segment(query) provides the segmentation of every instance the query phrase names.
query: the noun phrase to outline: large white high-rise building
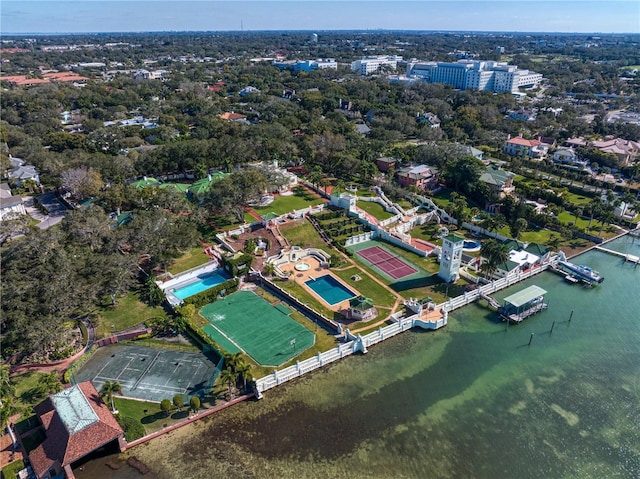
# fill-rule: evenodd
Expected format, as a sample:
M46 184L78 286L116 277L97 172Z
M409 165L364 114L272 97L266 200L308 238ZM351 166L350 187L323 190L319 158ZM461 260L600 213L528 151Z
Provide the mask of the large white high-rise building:
M397 63L402 60L402 56L394 55L378 55L380 56L364 57L351 63L351 67L352 71L356 71L363 75L367 75L378 72L383 65L387 65L394 69L397 67Z
M456 62L407 62L407 76L420 79L429 83L443 83L458 89L490 90L496 92L518 92L520 88L526 88L536 86L543 78L541 74L527 70L519 70L517 66L510 65L505 62L466 60L460 60Z

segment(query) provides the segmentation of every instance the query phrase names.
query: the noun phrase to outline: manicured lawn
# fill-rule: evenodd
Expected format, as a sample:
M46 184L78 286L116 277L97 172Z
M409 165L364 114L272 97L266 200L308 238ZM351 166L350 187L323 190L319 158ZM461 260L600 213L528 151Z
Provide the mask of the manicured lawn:
M26 417L32 414L30 411L32 407L41 402L45 397L38 392L39 381L45 376L45 373L33 372L28 372L18 375L12 376L10 380L15 387L15 395L17 402L17 407L26 413Z
M302 219L282 225L279 228L281 232L287 239L291 245L297 245L306 248L311 247L321 249L329 253L332 252L331 248L322 240L313 226L308 220Z
M381 221L391 218L395 214L385 211L383 206L375 202L363 201L358 201L357 206L377 219Z
M176 410L172 410L167 417L161 410L159 403L134 400L124 398L116 397L114 401L115 406L121 416L128 416L141 422L147 435L162 429L165 425L170 426L184 420L189 414L187 408L183 408L181 413ZM166 399L173 400L171 396Z
M275 284L288 292L302 302L307 304L314 309L329 319L334 319L334 313L324 306L322 302L311 295L304 287L292 280L288 280L286 281L277 281Z
M325 200L318 198L310 193L305 189L301 187L298 187L293 190L293 195L287 196L277 196L273 202L269 205L264 207L252 207L253 210L262 215L273 212L279 215L292 212L294 210L299 210L325 202Z
M162 307L152 307L140 301L136 293L130 292L125 296L118 299L118 303L114 308L107 302L98 312L99 320L96 329L96 334L97 338L108 337L114 332L126 329L152 318L164 317L166 313Z
M568 225L569 223L573 223L579 228L584 230L593 235L593 231L598 232L601 226L601 224L598 220L594 219L591 223L591 231L587 231L587 228L589 224L589 219L580 217L576 220L575 215L566 211L562 211L558 216L559 221L563 224Z
M210 258L204 253L204 249L202 245L194 247L184 253L181 257L176 259L168 269L171 274L176 274L190 269L208 262Z
M342 279L364 296L372 299L376 306L388 307L392 307L395 301L396 297L368 276L362 272L360 268L354 266L354 267L341 271L332 270L333 273ZM352 280L351 277L357 274L362 278L357 281Z
M523 241L529 243L547 244L554 232L550 230L546 229L542 229L535 231L525 231L520 234L520 241Z
M441 225L434 222L430 222L423 225L419 225L413 228L410 232L411 236L415 238L419 238L432 243L437 244L441 240L438 235Z

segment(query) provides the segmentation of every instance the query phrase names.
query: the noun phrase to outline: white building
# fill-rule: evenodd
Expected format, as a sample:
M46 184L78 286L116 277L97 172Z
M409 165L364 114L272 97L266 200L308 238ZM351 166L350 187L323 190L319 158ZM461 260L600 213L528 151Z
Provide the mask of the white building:
M443 242L438 276L448 283L457 281L459 277L459 269L461 264L463 245L464 247L464 238L454 234L449 234L443 238Z
M351 63L351 70L358 72L362 75L367 75L375 73L379 71L381 67L386 65L393 69L397 68L397 63L402 60L402 56L394 55L378 55L380 56L364 57Z
M428 83L444 83L458 89L490 90L496 92L518 92L520 88L527 88L535 86L543 79L542 75L528 70L518 70L517 66L508 64L504 62L488 61L460 60L456 62L421 62L413 61L407 63L407 76L419 78Z

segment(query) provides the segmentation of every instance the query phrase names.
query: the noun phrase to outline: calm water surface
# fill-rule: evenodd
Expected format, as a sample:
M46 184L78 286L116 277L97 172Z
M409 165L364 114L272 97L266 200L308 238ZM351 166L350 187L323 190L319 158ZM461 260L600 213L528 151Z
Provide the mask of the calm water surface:
M434 332L411 331L370 349L367 355L353 357L292 383L268 392L262 401L241 404L199 423L186 434L161 438L131 451L153 469L151 477L166 478L252 477L313 478L365 477L370 478L640 478L640 268L605 253L592 251L575 260L595 268L605 277L604 283L591 290L564 282L562 278L549 272L495 295L499 299L534 283L548 291L549 309L514 327L498 322L494 312L478 304L453 313L445 330ZM138 475L126 467L106 474L104 460L91 462L76 476L80 479L95 477L129 478ZM606 247L638 255L640 240L624 238Z

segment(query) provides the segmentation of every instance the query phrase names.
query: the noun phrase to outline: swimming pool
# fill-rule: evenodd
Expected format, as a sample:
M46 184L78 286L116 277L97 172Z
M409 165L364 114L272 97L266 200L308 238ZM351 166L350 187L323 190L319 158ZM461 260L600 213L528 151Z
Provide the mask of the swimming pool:
M317 294L326 302L331 305L334 305L348 299L355 297L356 294L337 280L331 275L329 274L308 280L304 283Z
M227 273L222 270L218 270L205 276L201 276L199 280L177 289L171 291L179 299L183 300L220 284L231 278Z
M480 251L481 247L482 247L482 243L478 241L464 240L463 246L463 250L467 252L475 252Z

